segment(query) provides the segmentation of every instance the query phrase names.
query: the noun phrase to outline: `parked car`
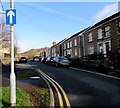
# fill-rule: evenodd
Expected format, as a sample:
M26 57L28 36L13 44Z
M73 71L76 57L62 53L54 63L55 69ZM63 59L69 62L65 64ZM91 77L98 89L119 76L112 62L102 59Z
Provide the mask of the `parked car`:
M19 62L22 63L27 63L27 61L26 57L21 57Z
M56 67L61 66L69 66L70 65L70 61L65 57L54 57L53 60L52 64L56 66Z
M38 57L33 57L33 61L39 62L40 60L40 58Z
M52 62L54 57L47 57L46 62L47 64L51 64L51 62Z
M42 57L41 59L41 63L45 63L47 58L46 57Z

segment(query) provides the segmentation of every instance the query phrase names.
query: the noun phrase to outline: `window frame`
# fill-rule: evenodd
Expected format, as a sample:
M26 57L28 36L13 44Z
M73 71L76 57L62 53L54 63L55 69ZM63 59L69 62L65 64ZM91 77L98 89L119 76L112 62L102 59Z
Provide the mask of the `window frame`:
M64 49L66 49L66 43L64 43Z
M88 35L88 42L92 42L93 40L93 33L91 31Z
M72 41L70 41L70 49L72 46Z
M103 38L102 35L102 28L99 28L98 31L98 38L96 39L102 39Z
M104 28L105 34L104 38L107 38L111 36L111 32L110 34L111 28L109 24L108 26L107 26Z
M67 44L67 48L70 48L70 44L68 40Z
M90 55L94 54L94 50L94 46L89 46L88 49L88 54ZM91 51L92 49L93 51Z
M77 39L74 39L74 46L77 46Z
M74 51L74 55L77 56L77 49L75 47Z

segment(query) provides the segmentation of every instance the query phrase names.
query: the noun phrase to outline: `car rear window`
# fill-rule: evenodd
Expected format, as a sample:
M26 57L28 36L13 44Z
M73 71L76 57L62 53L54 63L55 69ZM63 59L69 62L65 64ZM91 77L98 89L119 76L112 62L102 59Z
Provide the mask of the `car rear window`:
M26 57L21 57L21 59L26 59Z

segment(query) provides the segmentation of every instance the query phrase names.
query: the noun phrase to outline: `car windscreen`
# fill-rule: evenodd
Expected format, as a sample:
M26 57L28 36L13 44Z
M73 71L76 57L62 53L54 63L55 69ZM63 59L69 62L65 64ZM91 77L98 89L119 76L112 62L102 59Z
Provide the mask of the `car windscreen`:
M68 59L64 57L61 57L58 59L63 60L68 60Z

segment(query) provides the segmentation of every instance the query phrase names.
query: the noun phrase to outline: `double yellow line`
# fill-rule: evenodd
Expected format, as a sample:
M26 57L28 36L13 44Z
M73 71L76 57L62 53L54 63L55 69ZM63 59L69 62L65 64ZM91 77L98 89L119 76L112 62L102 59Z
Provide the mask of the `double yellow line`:
M47 80L52 84L56 91L58 96L60 108L64 108L64 106L62 96L59 90L60 89L64 97L66 104L67 107L70 108L71 108L71 106L68 98L65 92L61 86L54 80L46 74L39 69L35 70L38 72ZM59 89L58 90L58 88L59 88Z

